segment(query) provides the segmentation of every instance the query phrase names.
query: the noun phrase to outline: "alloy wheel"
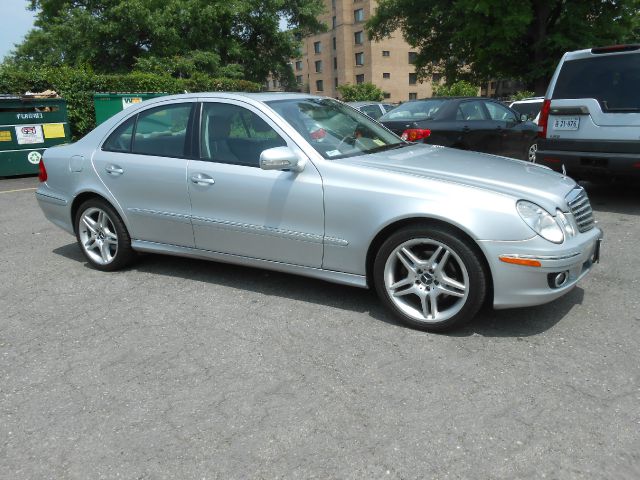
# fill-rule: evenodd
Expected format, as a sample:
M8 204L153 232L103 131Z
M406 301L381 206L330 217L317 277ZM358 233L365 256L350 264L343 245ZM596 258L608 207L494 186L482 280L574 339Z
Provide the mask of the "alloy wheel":
M106 265L112 262L117 255L118 247L118 239L115 227L111 218L103 209L92 207L84 211L81 216L79 224L79 239L82 247L89 258L99 265Z

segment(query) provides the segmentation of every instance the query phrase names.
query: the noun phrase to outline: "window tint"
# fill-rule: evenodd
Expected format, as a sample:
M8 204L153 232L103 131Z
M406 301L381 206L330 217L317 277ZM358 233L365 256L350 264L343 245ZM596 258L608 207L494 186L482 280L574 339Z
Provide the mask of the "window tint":
M249 110L236 105L221 103L204 103L203 107L201 129L201 158L210 161L255 167L259 167L260 154L267 149L282 146L286 146L286 142L261 118Z
M471 101L467 102L463 102L459 105L456 116L456 120L474 121L475 120L488 120L482 105L482 101Z
M133 153L173 157L183 157L187 155L185 147L187 127L192 106L190 102L154 108L143 112L138 115L132 150Z
M133 129L136 117L134 116L123 123L119 126L115 130L104 143L102 149L106 151L119 152L130 152L131 148Z
M611 112L640 111L640 54L635 54L609 55L568 61L564 63L553 92L553 99L565 99L594 98L599 102L603 110Z
M515 114L507 108L499 104L492 102L486 102L485 105L487 109L492 120L498 121L502 121L515 122L516 118Z
M431 100L410 102L403 104L393 109L384 115L381 119L381 121L401 120L413 120L411 121L421 120L434 119L441 108L446 102L446 100L435 99Z

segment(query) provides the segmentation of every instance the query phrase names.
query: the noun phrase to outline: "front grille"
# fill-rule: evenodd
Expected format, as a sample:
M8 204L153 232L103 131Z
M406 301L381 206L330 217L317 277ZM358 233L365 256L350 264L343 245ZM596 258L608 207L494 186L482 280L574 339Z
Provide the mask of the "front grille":
M579 232L583 233L592 229L595 223L591 206L587 195L585 191L582 187L575 187L567 196L567 200L570 210L573 215L578 227Z

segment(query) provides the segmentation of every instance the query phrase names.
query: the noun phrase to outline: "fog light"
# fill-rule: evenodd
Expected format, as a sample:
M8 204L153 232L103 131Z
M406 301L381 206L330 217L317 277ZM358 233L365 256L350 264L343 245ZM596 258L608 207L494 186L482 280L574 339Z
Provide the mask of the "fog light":
M569 278L569 272L567 271L557 273L553 273L548 275L548 283L551 288L560 288L566 284Z

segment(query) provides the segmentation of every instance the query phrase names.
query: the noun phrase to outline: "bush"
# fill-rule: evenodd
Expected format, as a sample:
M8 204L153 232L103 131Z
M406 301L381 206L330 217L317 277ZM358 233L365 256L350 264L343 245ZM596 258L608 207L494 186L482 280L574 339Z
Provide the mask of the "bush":
M69 121L73 138L77 140L95 127L95 114L92 94L102 92L161 92L169 94L206 91L241 91L258 92L262 87L258 84L244 80L224 78L213 78L200 74L187 79L174 78L168 75L138 72L111 75L97 74L88 69L61 67L49 67L25 69L5 65L0 67L0 93L22 94L27 91L40 92L49 89L54 90L67 101Z
M466 81L462 80L449 85L438 85L434 86L433 93L433 97L441 97L464 96L477 96L479 88Z
M371 83L364 83L353 85L349 84L341 85L338 88L343 101L347 102L360 101L382 101L384 97L383 91Z
M516 101L521 100L527 98L534 97L536 93L532 91L528 91L524 90L526 91L519 91L512 95L511 100L512 101Z

